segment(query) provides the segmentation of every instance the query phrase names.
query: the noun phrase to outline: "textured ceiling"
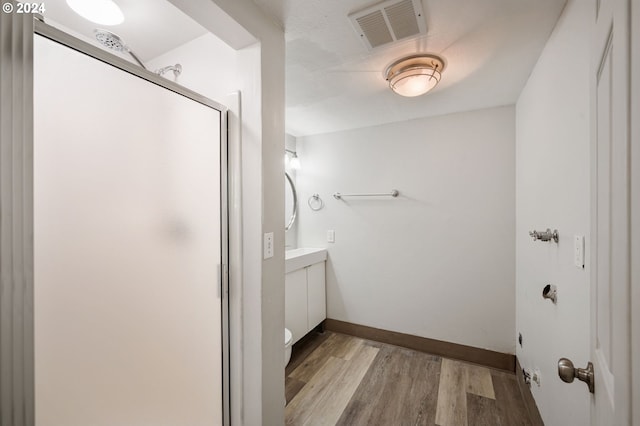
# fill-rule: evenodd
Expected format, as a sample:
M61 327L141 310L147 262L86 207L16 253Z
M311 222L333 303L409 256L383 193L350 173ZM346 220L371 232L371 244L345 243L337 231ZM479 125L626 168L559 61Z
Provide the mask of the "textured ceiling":
M347 14L375 4L377 0L253 0L285 30L286 44L286 131L297 136L330 132L474 109L511 104L515 102L560 14L566 0L422 0L427 27L427 35L367 51L352 27ZM146 62L205 33L204 29L166 0L116 0L125 13L125 22L107 29L120 35L136 54ZM382 74L387 65L400 57L418 52L439 54L447 63L440 84L429 94L415 98L403 98L390 91ZM54 21L93 42L93 30L96 26L79 17L67 7L65 0L47 0L45 19Z
M377 2L368 0L253 0L286 30L286 130L295 136L323 133L474 109L513 104L524 85L565 4L564 0L422 0L428 33L424 36L367 52L346 15ZM387 65L400 57L418 52L438 54L445 59L446 67L439 85L430 94L415 98L403 98L390 91L382 74Z

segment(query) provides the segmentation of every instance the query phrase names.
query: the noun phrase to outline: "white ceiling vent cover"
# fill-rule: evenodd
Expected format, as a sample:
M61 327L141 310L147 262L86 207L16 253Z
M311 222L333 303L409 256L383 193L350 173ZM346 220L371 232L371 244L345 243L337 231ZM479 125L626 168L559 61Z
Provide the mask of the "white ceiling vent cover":
M426 25L422 9L421 0L388 0L357 12L352 13L348 16L355 30L364 43L368 50L399 40L421 34L426 34Z

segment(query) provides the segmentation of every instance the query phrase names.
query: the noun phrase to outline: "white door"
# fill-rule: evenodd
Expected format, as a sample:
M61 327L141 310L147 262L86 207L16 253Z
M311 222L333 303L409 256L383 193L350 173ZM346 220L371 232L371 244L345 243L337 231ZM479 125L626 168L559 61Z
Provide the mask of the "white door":
M630 336L629 213L629 80L629 29L628 24L629 0L598 0L592 51L592 206L592 237L591 264L592 268L591 353L595 377L595 391L592 398L591 411L592 425L631 425L630 392Z

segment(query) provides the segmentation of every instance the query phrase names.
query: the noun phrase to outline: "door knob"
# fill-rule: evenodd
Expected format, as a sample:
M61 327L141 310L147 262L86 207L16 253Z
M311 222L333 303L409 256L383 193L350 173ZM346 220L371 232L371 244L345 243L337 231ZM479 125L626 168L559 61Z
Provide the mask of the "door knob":
M559 376L564 382L569 383L573 382L576 377L587 384L590 392L594 394L594 371L592 362L588 362L586 369L578 368L574 368L572 361L566 358L561 358L558 362L558 372Z

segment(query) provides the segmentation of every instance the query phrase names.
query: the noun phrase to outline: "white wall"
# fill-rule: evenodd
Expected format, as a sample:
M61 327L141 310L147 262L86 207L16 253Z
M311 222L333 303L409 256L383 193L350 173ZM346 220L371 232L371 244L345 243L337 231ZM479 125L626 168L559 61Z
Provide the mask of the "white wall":
M284 32L250 0L169 0L176 6L237 51L239 89L242 93L239 110L233 119L241 118L241 164L234 165L232 172L242 179L241 194L235 193L241 201L231 206L231 225L242 223L242 235L230 235L231 250L241 248L242 258L230 259L230 297L232 314L241 309L242 324L231 324L232 376L240 358L242 382L234 382L232 389L232 418L234 423L250 425L284 424L284 374L278 366L282 364L284 319L284 251L285 239L282 221L284 206L284 188L282 182L282 167L284 144ZM262 235L266 232L275 232L275 254L273 258L262 260Z
M590 220L589 215L589 110L590 24L593 20L594 5L592 1L570 0L563 13L517 103L516 112L516 278L517 330L523 333L523 348L517 347L517 355L523 367L540 368L542 387L533 386L532 391L544 421L550 425L589 425L589 393L583 384L564 384L557 376L557 360L562 357L569 357L577 367L585 367L589 358L589 270L575 267L572 255L574 235L585 235L588 258ZM560 236L559 244L535 242L528 236L528 230L558 228ZM554 305L540 296L546 283L556 284L558 291L558 304Z
M303 165L297 177L301 201L299 231L299 247L328 247L327 288L328 318L514 354L515 293L514 282L515 173L514 168L514 107L508 106L403 122L343 132L298 138L296 145ZM333 199L333 192L384 192L393 189L401 191L399 198ZM325 209L312 212L305 201L314 193L319 193L325 203ZM335 230L335 244L326 243L326 230Z
M227 95L232 91L238 89L240 83L237 65L238 58L238 52L213 34L208 33L147 62L147 69L154 70L170 65L181 64L183 68L182 73L175 79L174 74L170 71L164 74L165 78L178 83L218 102L222 103Z

